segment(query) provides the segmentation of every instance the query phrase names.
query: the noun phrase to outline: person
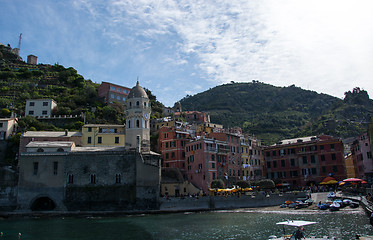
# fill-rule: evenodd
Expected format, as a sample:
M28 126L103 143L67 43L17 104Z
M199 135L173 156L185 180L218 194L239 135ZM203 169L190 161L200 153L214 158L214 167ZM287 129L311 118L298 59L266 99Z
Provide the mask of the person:
M299 239L305 238L304 234L301 228L302 227L298 227L297 231L295 232L294 236L296 240L301 240Z

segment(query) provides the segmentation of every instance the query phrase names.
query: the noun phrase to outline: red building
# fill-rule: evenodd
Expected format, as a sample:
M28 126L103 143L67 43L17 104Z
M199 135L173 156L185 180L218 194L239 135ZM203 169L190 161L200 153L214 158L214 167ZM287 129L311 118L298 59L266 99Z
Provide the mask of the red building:
M186 178L185 169L185 149L186 143L190 141L189 133L179 130L172 126L172 127L163 126L159 130L158 145L163 159L162 164L162 168L176 168L180 169L180 170L185 179Z
M104 98L104 103L111 103L116 102L124 104L131 89L129 88L114 84L107 82L102 82L98 89L98 96Z
M209 190L212 181L216 179L222 179L225 183L226 187L232 187L241 177L241 161L239 136L223 133L212 133L207 136L186 144L186 152L187 176L189 181L207 193Z
M344 149L342 141L340 139L331 137L331 136L322 135L317 137L308 137L295 139L283 140L275 145L263 148L263 151L267 174L267 178L277 181L290 183L294 187L304 187L313 184L317 184L330 174L338 180L342 180L346 178L346 174L344 158Z

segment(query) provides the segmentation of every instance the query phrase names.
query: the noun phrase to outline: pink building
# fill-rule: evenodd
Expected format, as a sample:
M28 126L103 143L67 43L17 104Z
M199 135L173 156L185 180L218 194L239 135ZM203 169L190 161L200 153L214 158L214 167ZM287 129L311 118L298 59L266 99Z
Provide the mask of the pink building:
M373 165L371 149L369 141L368 133L364 133L358 137L356 137L351 147L351 151L353 160L358 178L362 178L366 179L370 182L372 182L373 180Z
M174 127L163 126L159 130L158 145L163 159L162 164L162 168L178 168L182 174L185 180L186 174L185 167L186 169L185 159L186 155L185 152L185 148L186 144L190 141L189 133L179 130Z
M186 173L189 181L201 189L206 193L208 192L212 181L216 179L222 179L225 183L226 187L232 187L238 180L242 179L241 174L241 167L240 142L240 137L232 134L220 133L210 133L207 137L203 137L186 144Z

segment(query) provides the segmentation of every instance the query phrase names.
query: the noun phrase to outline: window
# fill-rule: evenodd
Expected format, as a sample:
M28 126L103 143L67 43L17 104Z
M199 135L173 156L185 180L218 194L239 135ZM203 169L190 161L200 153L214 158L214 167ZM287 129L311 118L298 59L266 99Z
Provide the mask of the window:
M114 94L110 94L110 98L114 99L115 97L115 95Z
M34 115L34 111L29 111L29 115Z
M29 106L35 106L35 102L31 102L30 101Z
M324 145L320 145L320 150L324 150Z
M295 159L290 159L291 165L291 166L295 166Z
M119 144L119 137L115 137L115 143L118 144Z
M315 157L315 155L311 155L311 163L315 163L316 162Z
M131 122L132 121L128 120L128 128L132 127L131 126Z
M139 128L140 126L140 121L138 120L136 120L136 127Z
M92 132L92 127L88 127L88 132Z
M48 113L48 111L44 110L42 111L42 115L47 115Z
M54 168L53 173L55 175L57 175L58 171L58 162L54 162L53 165L53 170Z
M74 182L74 175L73 174L69 174L68 177L68 182L69 184L73 184Z
M121 174L116 174L116 181L117 185L119 183L121 183Z
M43 102L43 106L48 106L48 102Z
M57 152L63 152L66 151L62 148L59 148L58 147Z
M3 123L0 123L0 127L2 128L3 127Z
M175 152L172 152L171 154L171 158L175 158Z
M117 98L116 96L117 100L121 100L121 96L117 96Z
M138 100L136 103L136 106L139 106L140 104L140 102Z
M33 162L33 175L37 175L38 173L38 162Z
M335 146L336 145L332 144L330 146L332 151L333 149L334 151Z
M332 156L332 160L336 160L336 154L333 153Z
M147 104L148 103L144 102L144 106L146 109Z
M88 137L87 142L89 144L91 144L92 140L92 137Z
M307 156L303 156L303 164L307 164Z
M166 159L170 158L169 157L169 153L166 153Z
M102 137L98 137L98 144L101 144L102 142Z
M121 91L121 87L120 89L118 86L117 91Z
M321 161L325 161L325 155L321 155L320 158L321 156Z
M285 160L281 160L281 167L285 167Z
M338 168L335 164L333 167L333 172L338 172Z
M326 167L324 166L322 166L322 172L325 173L326 173Z
M113 86L110 87L111 90L115 90L116 88Z
M91 174L90 177L90 183L92 184L96 184L96 174Z
M40 148L39 149L38 147L37 152L44 152L44 149Z
M127 93L126 89L123 89L123 93L127 94L125 93Z
M316 173L316 168L312 168L311 171L312 169L312 175L315 175Z
M273 161L273 167L276 168L277 166L277 161Z

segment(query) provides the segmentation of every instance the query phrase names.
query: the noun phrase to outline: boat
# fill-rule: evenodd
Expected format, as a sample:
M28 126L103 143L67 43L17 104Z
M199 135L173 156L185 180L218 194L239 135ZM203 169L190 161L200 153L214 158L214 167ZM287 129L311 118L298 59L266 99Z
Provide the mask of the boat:
M338 211L339 210L341 206L338 202L334 201L330 206L330 208L329 206L330 211Z
M317 207L321 210L325 210L329 208L330 206L330 204L324 203L319 202L317 205Z
M336 198L336 194L333 192L329 192L331 193L328 193L327 197L332 199Z
M355 208L359 207L359 202L352 201L350 204L350 208Z
M297 231L302 231L303 227L309 225L316 224L317 222L306 221L302 220L289 220L285 221L276 223L276 225L282 225L283 227L283 235L284 236L278 237L274 235L269 236L268 240L269 239L274 240L288 240L295 239L295 236L294 236ZM285 226L297 227L297 228L296 232L293 228L292 231L295 233L291 234L286 234L286 231ZM322 240L330 239L326 236L324 236L320 238L314 236L310 236L303 239Z

